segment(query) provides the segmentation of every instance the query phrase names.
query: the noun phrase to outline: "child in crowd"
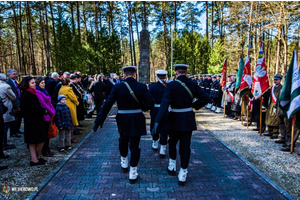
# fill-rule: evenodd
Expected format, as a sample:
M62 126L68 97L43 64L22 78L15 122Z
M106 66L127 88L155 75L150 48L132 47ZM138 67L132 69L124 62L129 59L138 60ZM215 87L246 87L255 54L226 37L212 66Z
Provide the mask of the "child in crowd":
M56 107L55 122L56 125L59 131L59 134L58 147L62 153L65 149L71 150L72 149L71 144L71 132L73 125L71 114L69 107L66 104L66 97L63 95L59 95L58 98L58 103Z

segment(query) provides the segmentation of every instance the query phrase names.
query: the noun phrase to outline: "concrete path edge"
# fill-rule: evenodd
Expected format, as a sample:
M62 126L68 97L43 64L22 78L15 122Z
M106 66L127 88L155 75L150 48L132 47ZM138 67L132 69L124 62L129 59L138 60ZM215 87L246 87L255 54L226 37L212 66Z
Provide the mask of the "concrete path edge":
M38 187L38 191L35 191L30 194L25 200L31 200L35 198L38 193L42 190L61 169L75 153L81 146L94 132L92 129L84 138L70 153L70 154L65 157L51 173L42 181ZM108 115L110 115L115 108L116 108L116 103L111 109Z
M224 142L219 138L211 131L208 129L203 125L199 122L197 120L198 125L211 135L217 140L234 154L240 159L255 172L271 185L284 196L289 200L295 200L292 196L279 186L273 181L258 169L254 166L247 160L239 154L236 152Z

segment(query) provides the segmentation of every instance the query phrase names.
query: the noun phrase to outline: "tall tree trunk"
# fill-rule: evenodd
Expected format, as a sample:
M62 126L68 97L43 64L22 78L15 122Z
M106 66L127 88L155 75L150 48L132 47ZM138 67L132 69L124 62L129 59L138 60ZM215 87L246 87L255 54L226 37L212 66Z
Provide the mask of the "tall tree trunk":
M53 2L49 1L50 9L51 16L52 26L52 31L54 42L54 47L55 51L54 52L56 51L56 42L55 27L54 17L53 14L52 3ZM57 68L57 63L55 58L55 65ZM57 56L55 55L54 55L55 57Z
M80 23L80 15L79 2L78 1L76 2L77 6L77 21L78 25L77 23L78 27L78 36L79 44L81 44L81 38Z
M221 5L221 11L220 16L221 14L220 19L221 17L220 22L220 38L223 42L223 23L224 19L223 15L224 9L224 3L222 0Z
M288 51L287 36L287 25L285 22L285 24L282 31L284 32L284 37L282 37L284 48L284 64L282 72L282 74L286 74L287 70L287 61L288 63L287 59Z
M75 30L76 31L75 25L74 12L73 7L73 3L71 0L69 4L70 4L69 7L70 5L71 17L72 26L73 38L76 36Z
M31 53L31 60L32 74L35 75L36 75L36 74L35 57L34 52L33 37L31 23L31 15L29 2L26 2L27 6L27 12L28 28L28 34L29 42L29 46Z
M82 5L82 10L83 20L84 26L85 38L85 42L87 45L87 30L86 19L84 7L84 1Z
M133 7L133 11L136 25L136 29L138 41L138 45L140 41L140 40L138 28L138 20L137 19L135 7Z
M278 33L277 38L277 47L276 62L276 69L275 74L278 74L280 63L280 59L281 43L281 25L278 25L277 30ZM282 12L282 8L280 8L280 22L281 24Z
M102 27L102 14L101 10L102 2L100 2L102 1L98 2L99 14L99 20L100 30Z
M19 70L18 70L21 74L22 64L21 55L20 46L19 39L18 28L17 23L18 25L18 21L16 13L15 6L14 2L12 2L14 17L13 21L16 37L16 44L18 53L19 65Z
M22 70L23 74L27 74L26 66L25 57L24 47L23 34L22 19L22 10L21 5L22 7L22 2L20 2L19 13L20 18L19 22L20 34L21 44L21 48L22 56L21 56L23 66L22 64L22 66L23 72ZM24 9L23 12L25 12Z
M100 2L94 2L95 17L95 26L94 30L96 38L95 36L95 40L97 40L98 32L99 28L98 30L98 3Z
M146 21L146 3L147 2L143 1L143 21Z
M251 32L251 26L252 20L253 6L253 0L250 5L250 11L249 20L248 35L248 43L250 46L251 42L251 38L250 40ZM250 55L250 51L248 51L249 56Z
M128 12L128 17L129 31L130 46L131 63L131 65L133 65L133 61L132 48L132 44L131 29L131 19L129 7L128 3L129 5L128 1L126 1L126 5Z
M168 66L168 58L167 43L167 32L166 17L166 1L164 1L163 3L162 1L163 7L162 18L164 29L164 41L165 51L166 67Z
M45 64L44 59L44 51L46 51L47 53L46 46L45 31L45 25L42 15L42 11L40 11L40 21L41 33L43 40L43 45L41 45L41 55L42 53L41 60L41 67L42 65L41 70L39 67L38 69L38 73L42 72L43 70L47 71L47 64ZM38 61L41 59L37 59Z
M211 21L212 26L211 41L211 45L213 49L214 32L213 34L214 30L214 24L213 26L214 17L214 1L212 1L212 18L211 16L212 20L212 23Z
M45 0L44 4L45 16L46 23L45 27L46 35L46 44L45 48L46 52L46 61L47 59L46 67L46 71L47 71L51 68L50 63L50 55L49 51L50 53L49 48L50 44L49 43L49 37L48 22L48 18L47 14L48 16L47 9L47 3Z
M208 31L208 1L205 2L206 14L206 37L209 38Z
M176 30L177 24L177 2L175 1L173 1L174 9L174 17L173 15L174 21L174 30Z

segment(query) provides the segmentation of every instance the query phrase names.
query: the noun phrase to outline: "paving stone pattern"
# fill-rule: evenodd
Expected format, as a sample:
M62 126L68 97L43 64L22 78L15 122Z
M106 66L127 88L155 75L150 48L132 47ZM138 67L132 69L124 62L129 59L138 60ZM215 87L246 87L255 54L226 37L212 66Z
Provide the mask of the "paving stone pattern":
M189 166L187 183L183 186L179 186L177 176L170 176L166 171L168 163L168 155L163 159L159 158L158 152L154 152L151 148L151 138L150 134L141 138L141 157L138 167L138 171L140 178L136 184L130 184L128 180L128 173L122 173L120 166L120 156L118 150L118 137L117 126L115 120L117 109L115 109L105 122L104 127L97 132L91 135L63 167L39 193L36 198L37 200L48 199L58 200L61 199L195 199L199 200L204 199L277 199L286 199L282 195L231 152L219 142L206 132L202 130L193 132L191 148L191 157ZM180 167L178 154L177 165L178 170ZM149 130L149 119L147 119L148 127Z

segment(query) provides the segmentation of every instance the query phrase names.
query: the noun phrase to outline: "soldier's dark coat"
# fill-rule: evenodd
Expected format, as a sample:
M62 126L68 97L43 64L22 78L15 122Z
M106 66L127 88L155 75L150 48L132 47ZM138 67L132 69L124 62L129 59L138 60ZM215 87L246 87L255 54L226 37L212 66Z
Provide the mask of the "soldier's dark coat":
M171 108L178 109L193 107L192 98L186 90L178 81L173 81L169 83L168 82L165 92L161 105L155 120L157 122L161 122L165 114L168 110L170 104ZM168 116L168 125L170 130L183 131L192 131L197 129L195 118L195 114L192 110L188 112L170 112ZM185 83L192 93L194 98L198 98L198 106L197 104L198 109L204 106L208 103L211 103L211 99L209 97L194 81L190 80L184 75L181 75L176 78L184 83ZM168 133L172 135L172 132Z
M164 95L165 89L165 87L159 82L155 82L157 83L154 83L149 86L149 90L155 101L155 104L161 104ZM165 134L166 136L168 130L166 120L165 121L166 115L159 125L157 129L157 132L161 134ZM150 112L151 118L151 123L150 130L151 132L155 121L155 118L158 112L159 108L160 107L153 107Z
M113 87L111 92L100 111L95 121L95 125L102 125L113 104L117 101L117 105L119 110L126 110L141 109L144 111L150 110L154 105L154 100L149 91L148 90L146 85L138 82L133 78L130 77L125 80L129 85L134 92L142 107L142 109L138 104L131 95L128 89L124 83L117 84ZM146 135L146 130L145 117L143 113L121 114L118 113L116 116L116 120L118 125L118 130L121 135L133 137L136 136Z

